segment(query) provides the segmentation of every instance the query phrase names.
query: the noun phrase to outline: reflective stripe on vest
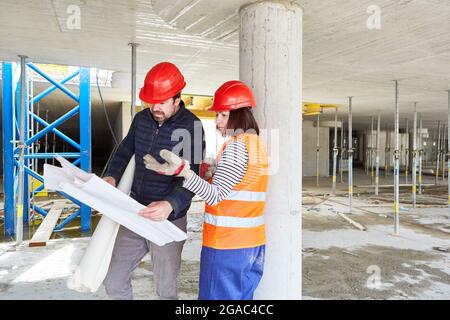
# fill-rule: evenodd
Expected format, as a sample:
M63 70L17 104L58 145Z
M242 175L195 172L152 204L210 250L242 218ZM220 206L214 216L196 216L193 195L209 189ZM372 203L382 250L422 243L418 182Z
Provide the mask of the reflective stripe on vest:
M205 212L204 222L219 227L243 228L252 228L264 225L264 216L244 218L240 217L222 216L213 215Z
M226 198L226 200L245 201L254 202L261 201L265 201L266 195L266 193L264 192L243 191L234 191L234 190L230 192L230 193Z

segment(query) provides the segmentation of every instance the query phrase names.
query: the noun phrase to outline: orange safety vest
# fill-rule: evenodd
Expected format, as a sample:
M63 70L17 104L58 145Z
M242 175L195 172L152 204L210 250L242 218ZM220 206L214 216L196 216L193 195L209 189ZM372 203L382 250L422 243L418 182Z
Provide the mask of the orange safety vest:
M268 182L268 158L264 147L256 134L251 134L245 133L231 138L228 142L224 143L217 157L218 162L229 141L241 140L245 143L248 154L248 163L247 170L241 182L234 186L231 192L228 196L215 206L205 204L205 217L203 227L203 246L219 249L238 249L255 247L264 245L266 241L264 216L265 200Z

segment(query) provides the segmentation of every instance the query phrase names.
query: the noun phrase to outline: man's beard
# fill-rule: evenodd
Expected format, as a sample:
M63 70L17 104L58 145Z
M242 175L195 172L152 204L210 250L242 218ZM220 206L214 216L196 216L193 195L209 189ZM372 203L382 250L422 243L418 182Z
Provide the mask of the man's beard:
M162 112L153 112L152 110L152 115L156 121L161 121L165 120L165 114Z

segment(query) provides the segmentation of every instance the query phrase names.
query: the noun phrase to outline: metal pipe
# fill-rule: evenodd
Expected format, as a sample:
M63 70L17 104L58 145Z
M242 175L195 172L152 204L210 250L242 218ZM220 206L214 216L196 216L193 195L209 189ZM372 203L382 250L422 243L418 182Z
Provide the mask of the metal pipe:
M390 160L389 157L389 145L390 141L389 136L390 135L389 128L388 124L386 124L386 132L385 149L385 177L387 177L388 173Z
M450 89L448 92L448 115L447 134L447 157L449 157L450 147ZM448 159L447 166L447 171L448 191L448 200L449 216L449 220L450 218L450 159Z
M30 202L31 200L31 213L28 220L30 221L34 221L35 210L34 209L36 205L35 202L35 182L33 177L31 180L31 189L32 187ZM28 113L30 114L34 114L33 91L33 81L32 77L29 77L28 101L29 106ZM33 119L30 116L28 120L31 126L31 135L39 131L39 123L34 123ZM32 149L32 153L39 153L40 143L39 139L33 145ZM39 159L34 159L33 166L33 170L39 173ZM40 110L40 103L37 104L36 112L39 116Z
M25 172L33 177L38 180L42 182L44 182L44 177L38 174L32 170L26 167L24 169ZM80 206L83 204L77 200L76 199L61 191L57 191L57 192L76 204ZM15 161L16 165L18 165L18 161ZM73 163L74 165L76 164L74 163Z
M39 139L44 136L44 135L64 122L69 119L76 115L79 111L81 107L77 106L56 120L51 124L27 140L26 143L28 145Z
M376 151L375 149L376 155L376 160L375 158L376 163L375 190L375 195L378 195L379 191L379 157L380 137L380 128L381 116L379 112L378 114L377 125L376 144Z
M409 140L410 142L409 135L409 119L406 119L406 139L405 158L405 180L406 184L408 184L409 168Z
M400 178L401 170L402 166L404 165L403 161L404 147L403 140L400 134L400 118L399 120L399 145L400 143L399 152L399 176Z
M33 191L36 193L38 193L44 189L45 185L43 184L42 184ZM35 179L34 176L33 179Z
M50 94L52 92L58 88L54 85L53 85L33 98L33 103L37 103L38 102L43 98ZM60 83L61 85L66 83L77 76L79 74L79 70L77 70L77 71L63 79Z
M15 207L16 203L15 192L15 182L17 177L15 173L16 169L11 161L14 157L14 146L12 142L17 140L16 135L17 123L15 114L16 108L17 110L13 92L14 83L13 76L14 72L13 63L9 62L3 62L2 65L2 122L2 129L3 133L2 137L3 151L3 162L4 210L4 239L8 240L15 235L15 213L16 215Z
M365 155L364 159L365 165L364 163L364 168L366 175L369 175L370 169L369 170L370 164L370 148L369 139L369 135L366 135L366 139L364 146ZM362 144L361 145L362 147Z
M76 218L81 215L81 210L79 209L73 213L62 222L56 226L55 225L54 231L60 231L63 227Z
M352 210L353 190L353 157L352 136L352 97L349 97L349 105L348 126L348 182L349 204L349 211L351 214Z
M48 151L48 134L46 134L45 137L45 145L44 152L47 153ZM46 118L45 122L48 123L48 109L46 109ZM45 164L47 164L47 159L45 159Z
M132 57L131 58L131 115L132 119L133 119L136 113L136 47L139 45L136 43L128 43L131 47L131 53Z
M19 147L19 162L18 185L18 193L16 205L17 206L16 221L16 245L20 245L23 240L23 229L24 199L24 177L25 146L25 125L26 107L25 103L26 69L26 60L27 56L23 55L19 55L21 68L20 85L20 120Z
M69 137L54 127L49 131L51 131L57 135L62 139L66 141L71 145L78 150L81 150L81 148L80 144L79 144ZM37 115L33 114L31 115L34 120L43 125L43 127L47 127L51 125L48 122L48 109L47 112L47 118L45 121ZM46 132L45 136L46 142L47 140L47 133L49 132Z
M28 63L27 65L33 70L40 75L59 89L67 95L77 102L79 102L79 98L72 92L66 88L60 83L53 79L53 78L46 74L42 71L36 66L32 63Z
M419 115L420 119L419 124L420 127L419 132L419 176L418 181L419 179L419 184L418 193L421 194L422 194L422 171L423 151L423 127L422 114L420 113Z
M333 167L332 186L332 190L333 194L336 194L336 175L337 157L338 153L337 144L337 106L335 109L334 134L334 139L333 158Z
M317 117L316 128L317 126L316 133L316 140L317 138L316 145L316 185L318 188L319 184L319 161L320 143L320 114L318 114Z
M36 148L37 149L33 152L36 153L40 152L41 146L41 142L38 140ZM37 112L36 112L38 117L40 117L40 103L38 103L37 106ZM36 170L39 171L39 162L37 159L36 164ZM36 132L40 131L39 130L39 123L36 123ZM29 121L34 122L32 119ZM34 135L34 132L33 133Z
M364 163L365 161L364 167L363 165L366 175L369 175L369 148L370 150L369 141L369 135L366 135L366 139L364 147L365 155Z
M413 208L417 207L416 206L416 201L417 179L417 175L416 177L417 171L417 140L417 103L415 103L414 110L413 131L413 158L412 179L412 196Z
M47 214L47 212L38 206L36 205L34 208L35 211L45 217Z
M343 183L343 169L344 151L344 122L345 124L344 117L341 121L341 140L340 145L341 149L339 165L340 173L340 182Z
M445 122L442 123L442 128L441 133L439 136L439 142L440 140L439 147L439 166L440 166L439 170L439 174L444 171L445 167L445 154L444 156L445 148L445 131L446 127L445 126ZM445 175L443 173L442 177L442 181L444 181L444 177Z
M395 235L399 235L399 160L400 156L399 151L400 153L399 146L399 101L398 82L399 81L395 80L395 122L394 129L395 139L394 162L394 231Z
M52 153L54 154L56 150L56 136L54 132L53 134L53 138ZM52 161L52 165L55 165L55 158L53 158Z
M29 154L24 156L25 159L45 159L54 158L58 156L58 155L65 158L78 158L80 157L80 153L77 153L65 152L65 145L63 142L63 150L62 152L54 153L41 153Z
M443 124L442 134L441 145L441 155L442 171L441 169L442 175L442 180L445 181L445 164L446 160L445 151L446 146L445 143L445 130L446 126Z
M79 108L80 106L79 126L82 131L80 134L80 144L81 148L80 153L80 169L81 169L87 172L92 172L92 141L91 126L92 120L91 116L90 75L90 68L80 68L80 83L79 87L80 101ZM83 204L80 208L81 214L81 231L87 231L91 229L91 208Z
M375 184L374 183L374 174L373 157L373 147L374 149L373 142L373 136L374 122L374 118L375 117L371 116L370 139L370 143L369 158L369 165L371 173L371 185Z
M435 178L435 182L436 186L438 184L439 172L440 157L440 153L441 131L441 124L439 120L438 122L438 127L436 151L436 167Z

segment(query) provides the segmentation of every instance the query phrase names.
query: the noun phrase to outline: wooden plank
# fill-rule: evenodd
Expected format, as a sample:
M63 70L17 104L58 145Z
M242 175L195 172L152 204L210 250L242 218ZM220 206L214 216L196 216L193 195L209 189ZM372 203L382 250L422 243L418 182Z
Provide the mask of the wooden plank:
M53 231L64 208L67 202L64 201L57 201L52 207L47 215L43 221L40 225L38 229L34 234L32 238L29 243L29 247L46 246L46 244L49 240Z
M366 231L366 227L365 227L359 223L349 218L349 217L342 213L338 212L337 214L341 217L343 218L352 225L356 227L357 228L362 231Z

